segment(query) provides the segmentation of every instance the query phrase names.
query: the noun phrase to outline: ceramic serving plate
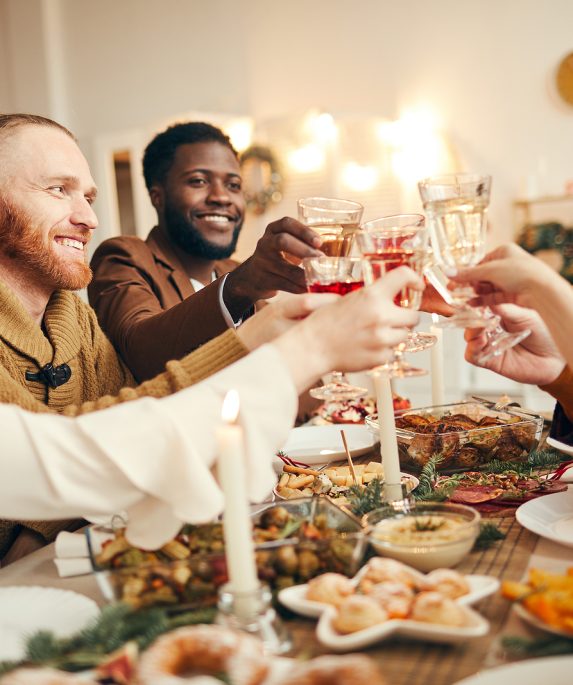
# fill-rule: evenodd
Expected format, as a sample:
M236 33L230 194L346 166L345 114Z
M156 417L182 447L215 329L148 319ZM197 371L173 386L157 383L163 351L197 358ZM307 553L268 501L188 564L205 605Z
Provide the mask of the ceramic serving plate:
M278 599L287 608L300 615L311 618L318 618L328 609L330 605L306 599L308 584L287 587L279 592ZM470 587L470 592L457 600L458 604L470 606L497 591L500 585L498 579L490 576L478 575L467 575L465 577ZM362 571L353 578L354 586L358 585ZM417 576L421 577L424 575L412 569L409 571ZM393 623L396 619L392 619L386 623Z
M303 426L291 429L287 441L282 448L283 452L292 459L312 466L337 461L347 460L340 431L344 430L351 456L356 457L368 453L376 443L376 439L365 425L333 425L319 426ZM274 462L280 464L281 470L283 462L277 457Z
M457 626L448 626L404 619L392 619L380 624L346 635L339 634L333 627L332 622L336 615L336 609L328 605L326 609L321 615L317 627L316 635L321 644L336 652L347 652L362 649L394 636L403 636L423 641L450 644L463 642L486 635L489 630L489 623L479 614L467 606L461 606L465 616L465 625L461 627Z
M567 491L539 497L520 506L516 511L516 518L523 527L539 535L552 541L573 548L573 491L570 487Z

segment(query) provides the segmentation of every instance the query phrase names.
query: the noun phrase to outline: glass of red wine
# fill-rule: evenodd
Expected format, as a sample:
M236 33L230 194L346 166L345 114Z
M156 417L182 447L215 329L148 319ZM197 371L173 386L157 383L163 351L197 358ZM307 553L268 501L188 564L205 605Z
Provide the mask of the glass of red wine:
M359 257L343 257L322 256L304 259L303 264L308 292L317 293L334 293L340 295L346 295L364 286L365 268L364 260ZM330 401L337 401L357 399L367 394L367 389L351 385L343 372L332 371L330 381L319 387L309 390L311 396L318 399Z
M404 265L409 267L422 276L428 253L429 236L425 224L424 216L419 214L398 214L377 219L363 224L356 238L357 244L367 264L366 281L371 282L383 277L392 270ZM410 365L403 358L404 353L410 351L419 351L435 344L436 340L435 336L428 334L416 334L412 332L407 341L394 348L394 356L391 361L376 368L375 371L383 373L391 377L404 377L425 375L427 371ZM421 303L422 293L406 286L395 298L395 305L418 310Z

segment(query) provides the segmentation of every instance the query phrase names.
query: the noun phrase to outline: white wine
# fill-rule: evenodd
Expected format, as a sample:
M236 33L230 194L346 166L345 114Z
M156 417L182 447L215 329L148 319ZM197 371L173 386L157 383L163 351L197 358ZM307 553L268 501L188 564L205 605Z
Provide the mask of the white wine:
M489 200L488 196L480 197L460 197L441 200L425 201L424 206L429 222L429 226L432 236L432 243L438 262L446 266L458 268L476 265L485 255L485 245L487 222L486 212Z
M342 257L349 256L351 251L355 232L358 230L358 224L350 223L344 224L340 223L336 224L321 222L313 223L310 221L306 224L319 234L324 241L319 249L327 256Z

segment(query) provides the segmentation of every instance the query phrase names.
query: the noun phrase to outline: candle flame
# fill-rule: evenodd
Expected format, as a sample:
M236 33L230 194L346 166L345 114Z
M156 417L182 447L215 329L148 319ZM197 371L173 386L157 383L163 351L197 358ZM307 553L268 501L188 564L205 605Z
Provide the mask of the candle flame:
M436 324L439 322L439 315L434 313L432 313L432 321L435 325Z
M228 423L233 423L236 421L239 411L239 395L237 391L233 389L228 391L224 399L222 409L222 420Z

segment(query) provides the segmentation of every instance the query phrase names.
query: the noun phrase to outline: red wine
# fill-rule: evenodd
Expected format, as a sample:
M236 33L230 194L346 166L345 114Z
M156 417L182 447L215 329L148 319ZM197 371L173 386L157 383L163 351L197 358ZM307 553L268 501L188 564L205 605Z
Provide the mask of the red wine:
M309 292L320 293L334 293L340 295L345 295L363 287L364 285L364 281L345 281L343 282L334 282L327 284L319 283L319 282L308 284L308 288Z
M369 262L372 280L377 280L393 270L401 266L408 266L417 273L421 274L423 263L423 256L420 251L398 247L390 247L375 253L368 253L363 255L365 259ZM421 301L421 292L408 288L404 288L395 298L395 304L399 306L418 309Z

